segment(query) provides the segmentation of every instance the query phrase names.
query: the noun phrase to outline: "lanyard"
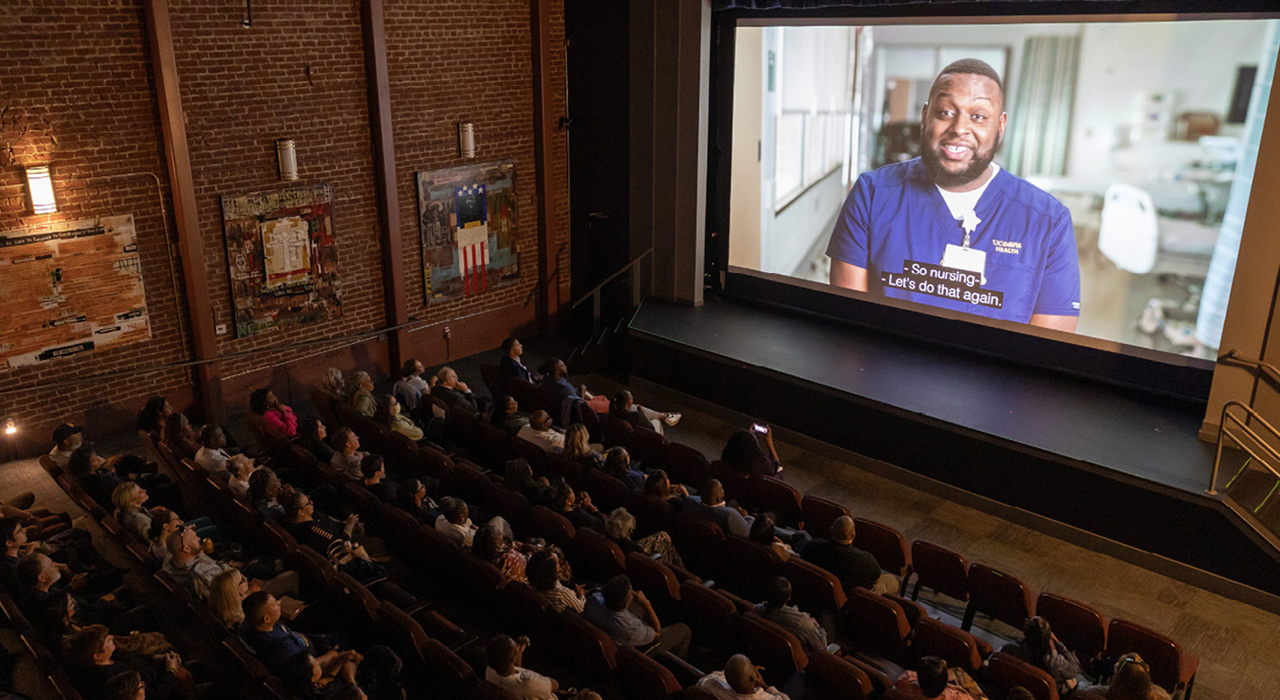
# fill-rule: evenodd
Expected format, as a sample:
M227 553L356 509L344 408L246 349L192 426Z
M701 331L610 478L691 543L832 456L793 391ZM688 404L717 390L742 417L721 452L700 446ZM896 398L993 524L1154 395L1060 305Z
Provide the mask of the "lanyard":
M961 220L961 226L964 232L962 246L966 250L970 248L971 242L971 234L981 222L973 209L964 213Z

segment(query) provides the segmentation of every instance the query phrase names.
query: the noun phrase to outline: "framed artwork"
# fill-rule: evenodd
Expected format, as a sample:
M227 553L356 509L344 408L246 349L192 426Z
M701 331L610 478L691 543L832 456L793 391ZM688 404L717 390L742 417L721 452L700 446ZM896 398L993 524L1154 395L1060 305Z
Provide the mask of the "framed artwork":
M518 237L514 163L495 162L417 173L419 224L422 253L425 303L429 304L453 300L482 293L494 287L514 283L518 276Z

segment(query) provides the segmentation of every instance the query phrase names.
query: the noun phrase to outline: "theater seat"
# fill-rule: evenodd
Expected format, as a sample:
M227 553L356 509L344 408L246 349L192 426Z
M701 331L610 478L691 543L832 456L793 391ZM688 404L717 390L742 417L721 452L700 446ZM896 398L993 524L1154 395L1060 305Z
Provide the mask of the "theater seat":
M843 609L847 599L841 583L833 574L794 555L783 564L783 575L790 580L793 590L792 603L805 611L817 616L826 611L837 613Z
M626 571L635 589L642 591L652 604L659 619L670 622L676 620L680 614L680 592L679 583L674 573L666 565L640 552L629 552L625 558Z
M756 476L750 480L751 500L756 506L756 511L768 511L775 514L778 524L793 527L797 526L802 519L801 494L796 488L774 476Z
M971 675L976 675L984 663L976 639L968 632L936 620L926 617L920 619L914 631L913 649L915 657L936 656L946 661L948 666L961 668Z
M1101 655L1106 648L1106 635L1104 617L1094 609L1082 603L1046 592L1039 595L1036 602L1036 614L1044 618L1050 625L1052 631L1068 648L1075 652L1081 661L1087 661Z
M462 659L440 642L434 639L428 638L419 644L419 651L425 671L424 675L431 679L431 689L435 696L443 698L464 698L469 696L477 683L477 679L471 667Z
M681 686L673 674L660 663L631 647L624 646L617 649L617 677L627 697L631 700L667 700L681 696Z
M592 503L602 512L607 513L619 507L629 507L631 498L631 490L620 480L597 469L592 469L586 475L586 490L591 496Z
M779 686L783 684L797 671L803 671L808 664L808 659L797 637L776 624L761 617L752 611L739 618L740 637L747 654L755 665L764 667L762 673L769 684Z
M816 538L825 538L829 537L831 527L837 518L850 515L849 510L843 505L831 500L812 495L805 495L801 502L801 512L806 531ZM880 567L885 568L882 562Z
M1033 666L1002 652L995 652L989 660L987 670L987 684L991 692L991 697L1000 698L1006 697L1012 688L1019 686L1028 689L1037 700L1058 700L1059 696L1053 678L1047 673Z
M639 491L630 491L627 506L630 513L636 518L637 524L636 531L633 536L637 538L642 538L658 531L670 531L674 526L674 509L670 503L656 496L652 496Z
M911 631L905 614L901 607L891 600L861 588L856 588L850 593L845 613L855 648L863 658L883 668L882 660L899 667L906 667L911 661L908 637Z
M1149 666L1152 681L1172 694L1182 687L1186 688L1184 699L1190 696L1199 663L1197 656L1185 650L1174 640L1155 631L1125 620L1112 619L1107 632L1107 656L1117 658L1128 653L1138 653Z
M673 530L671 534L682 557L690 562L697 562L697 571L706 578L722 580L727 569L724 547L725 535L717 525L687 512L682 512L675 515Z
M554 481L558 478L562 479L577 491L588 486L583 473L582 465L578 462L558 454L547 454L545 458L546 475L550 481ZM593 495L594 501L594 492L588 489Z
M497 486L488 493L488 503L490 510L490 515L498 515L506 519L515 533L526 532L531 528L531 505L528 499L522 494L514 490Z
M559 546L566 551L570 551L575 534L575 530L572 524L563 516L543 506L535 506L531 509L532 527L533 534Z
M602 415L600 418L603 430L603 437L604 445L611 447L614 446L625 446L629 440L634 428L628 423L620 419L607 415Z
M882 570L900 576L903 583L902 591L906 591L906 582L912 570L912 560L906 541L902 534L895 529L872 520L861 518L855 518L855 546L872 554L876 559Z
M748 477L734 470L727 464L720 460L716 460L710 463L710 477L719 480L724 490L726 501L737 501L741 504L748 503L752 495L750 487L750 481Z
M576 534L572 561L575 569L589 581L607 581L617 575L625 572L626 566L624 556L618 545L609 540L603 535L593 530L584 529Z
M738 610L730 599L698 582L692 581L685 581L680 584L682 612L683 618L693 631L694 641L700 645L714 648L727 653L738 647L736 618L738 614Z
M920 587L924 586L963 602L968 602L970 595L967 559L958 553L935 544L919 540L912 543L911 556L912 563L917 579L911 595L912 599L917 599Z
M582 671L596 681L608 682L616 666L617 647L605 633L578 614L566 609L558 615L559 642L563 658L572 660Z
M647 467L655 467L660 468L661 458L667 446L667 442L663 436L654 431L641 428L633 430L626 440L624 445L631 457L633 462L641 462Z
M661 454L660 461L672 482L686 485L696 489L700 487L710 476L709 463L705 456L698 450L685 444L674 442L669 442Z
M480 700L521 700L520 698L506 690L486 680L480 680L476 686L476 697Z
M768 587L775 578L782 574L782 562L778 554L768 545L752 542L742 537L728 536L724 543L725 559L728 564L728 572L733 578L725 584L740 595L753 600L764 600Z
M549 640L554 631L553 626L555 613L549 601L542 595L526 584L518 581L511 581L501 590L500 597L503 606L509 613L504 617L505 627L513 634L527 634L532 638L541 641Z
M873 696L874 689L871 679L863 670L851 662L824 650L812 650L807 653L808 663L805 673L806 683L806 700L867 700Z
M961 628L969 631L977 613L982 613L1014 627L1018 630L1022 630L1027 620L1035 614L1032 596L1028 587L1020 580L1010 575L980 563L975 563L970 566L968 574L970 598Z

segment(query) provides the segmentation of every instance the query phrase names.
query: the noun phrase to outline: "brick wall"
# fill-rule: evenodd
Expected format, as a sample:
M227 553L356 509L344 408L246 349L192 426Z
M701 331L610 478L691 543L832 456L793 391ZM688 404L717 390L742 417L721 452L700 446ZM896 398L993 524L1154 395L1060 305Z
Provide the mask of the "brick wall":
M216 340L219 356L265 349L269 352L221 363L228 409L237 413L253 386L283 381L300 392L317 364L388 369L385 343L339 341L271 353L273 347L367 332L386 324L359 0L282 0L255 4L252 27L241 27L241 3L168 0L214 322L232 330ZM170 258L166 242L177 233L161 221L154 180L142 177L104 181L91 177L149 171L160 176L165 206L172 212L141 0L15 0L0 9L0 230L30 223L132 212L136 220L154 341L0 373L0 387L21 387L20 393L0 395L0 418L12 414L45 441L49 428L62 418L90 422L90 431L121 428L151 393L171 393L184 408L192 397L191 372L183 369L62 387L37 386L85 374L184 361L191 356L180 260ZM447 350L454 357L494 346L509 332L534 319L537 275L531 12L528 0L489 0L482 2L386 0L386 24L401 223L400 239L410 316L426 324L449 320L454 337ZM283 136L296 142L301 184L328 182L335 187L334 215L342 274L343 316L323 323L241 339L235 339L219 196L287 186L277 180L274 141ZM518 284L456 303L426 307L423 300L414 172L458 165L456 125L460 120L476 123L479 161L510 159L517 164L522 272ZM568 281L567 135L559 131L550 147L557 227L551 243L566 290ZM52 161L60 212L46 217L26 217L21 163ZM564 111L563 5L556 1L552 14L553 121ZM411 349L430 365L445 360L439 325L408 334Z

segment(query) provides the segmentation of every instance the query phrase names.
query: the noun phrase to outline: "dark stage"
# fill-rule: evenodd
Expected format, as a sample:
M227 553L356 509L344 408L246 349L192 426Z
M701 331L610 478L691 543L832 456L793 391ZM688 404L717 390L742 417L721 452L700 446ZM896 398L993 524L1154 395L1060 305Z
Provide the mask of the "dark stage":
M1226 507L1204 494L1214 457L1213 446L1196 439L1204 412L1203 404L1026 366L1004 359L854 326L807 313L734 301L711 301L698 309L650 300L641 305L630 325L631 371L635 375L949 485L1280 596L1280 565Z

